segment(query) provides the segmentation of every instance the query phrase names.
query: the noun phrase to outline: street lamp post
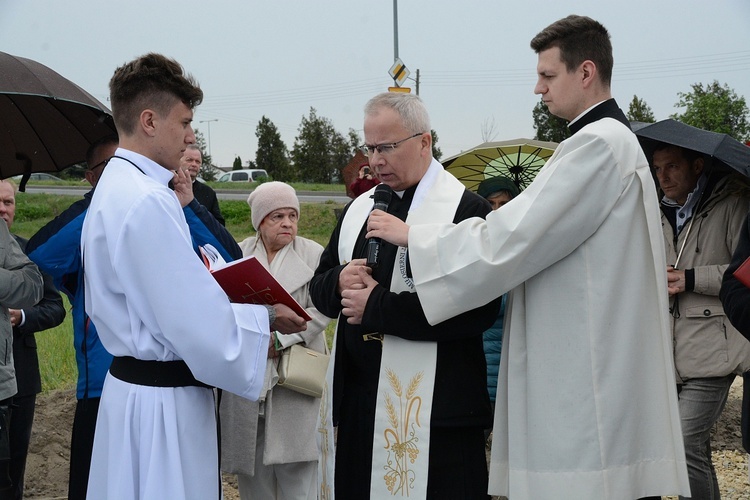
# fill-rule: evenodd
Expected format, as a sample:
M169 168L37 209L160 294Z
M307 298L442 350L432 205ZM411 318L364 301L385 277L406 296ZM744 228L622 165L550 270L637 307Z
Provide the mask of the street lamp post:
M208 142L209 156L213 157L212 156L211 149L211 140L210 127L210 123L218 121L218 119L213 119L209 120L203 120L198 123L207 123L208 133Z

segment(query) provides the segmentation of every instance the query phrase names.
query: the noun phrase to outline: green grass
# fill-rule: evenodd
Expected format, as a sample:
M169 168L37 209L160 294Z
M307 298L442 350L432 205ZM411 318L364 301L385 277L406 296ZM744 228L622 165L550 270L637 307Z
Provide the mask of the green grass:
M43 391L59 389L71 389L75 388L77 373L73 343L70 305L67 299L63 294L63 299L67 314L63 323L56 327L36 334Z
M332 349L334 333L335 333L335 327L336 321L332 320L327 327L325 331L326 339L329 349Z
M330 192L337 192L346 193L346 186L343 184L316 184L292 182L290 185L299 191ZM209 181L205 183L215 189L228 190L247 190L248 192L257 187L258 183L234 182L223 182ZM61 187L66 186L89 186L83 179L65 179L60 181L28 181L27 186L57 186Z
M16 195L16 214L14 223L12 229L13 232L27 238L35 233L50 220L58 215L80 198L76 196L68 196L49 194L25 193L18 192Z
M325 246L336 223L335 209L343 208L342 204L330 203L302 203L298 231L299 235L315 241ZM220 200L220 206L227 228L237 241L241 241L247 237L255 234L250 217L250 209L246 201L234 200Z
M77 373L74 356L70 307L67 298L63 297L67 313L64 323L55 328L36 334L43 388L44 392L59 389L73 389L76 383ZM17 207L15 221L12 229L14 233L27 238L31 236L48 222L67 208L81 197L46 194L17 193L16 200ZM340 209L343 205L332 203L302 203L299 227L299 235L316 241L325 247L336 222L335 209ZM220 200L220 206L226 221L227 228L238 242L255 233L250 222L250 209L245 201L229 200ZM326 337L330 347L333 334L333 321L326 331ZM299 190L312 190L306 185L294 186ZM223 187L226 184L244 184L242 183L216 183Z

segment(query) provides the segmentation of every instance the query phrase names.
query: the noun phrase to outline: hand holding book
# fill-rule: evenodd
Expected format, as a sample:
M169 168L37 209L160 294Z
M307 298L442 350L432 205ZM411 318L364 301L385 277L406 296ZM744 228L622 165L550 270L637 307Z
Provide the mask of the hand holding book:
M227 263L223 259L215 248L208 244L200 248L204 262L211 273L227 294L231 302L270 305L276 308L277 318L274 324L276 329L283 333L289 333L301 331L289 314L290 310L307 322L312 319L305 310L258 261L254 256L249 256Z
M303 317L294 310L282 303L278 303L271 306L275 308L276 314L275 320L271 325L271 330L274 330L282 334L287 334L298 333L306 330L308 320Z

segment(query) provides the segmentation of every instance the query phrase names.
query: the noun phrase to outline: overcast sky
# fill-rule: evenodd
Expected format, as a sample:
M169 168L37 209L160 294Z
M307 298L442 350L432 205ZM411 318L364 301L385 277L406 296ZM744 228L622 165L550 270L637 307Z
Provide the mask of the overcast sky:
M211 154L218 165L229 168L238 154L244 162L255 157L257 123L264 114L278 127L287 146L291 149L301 120L314 106L319 116L329 118L342 135L352 128L362 133L363 107L369 98L393 84L387 72L394 60L393 0L278 0L210 1L0 0L0 51L36 60L69 78L108 105L108 81L116 67L149 51L159 52L177 59L200 83L206 98L196 112L194 124L210 141ZM614 49L613 94L625 111L634 94L645 100L660 120L676 112L677 92L689 92L692 84L719 80L750 101L750 0L634 0L614 2L587 0L545 2L533 0L504 1L399 0L398 5L398 53L414 77L420 69L420 96L425 100L445 158L482 142L482 124L495 122L495 141L534 136L532 109L539 99L534 94L536 56L529 47L530 38L550 23L571 13L591 16L609 28Z

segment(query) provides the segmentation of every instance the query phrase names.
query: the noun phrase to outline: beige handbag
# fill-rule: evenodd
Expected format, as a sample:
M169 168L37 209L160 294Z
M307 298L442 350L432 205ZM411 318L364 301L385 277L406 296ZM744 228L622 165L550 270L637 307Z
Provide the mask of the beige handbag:
M318 352L298 344L294 344L282 351L277 369L279 378L277 384L282 387L316 398L321 398L328 365L330 358L330 354Z

